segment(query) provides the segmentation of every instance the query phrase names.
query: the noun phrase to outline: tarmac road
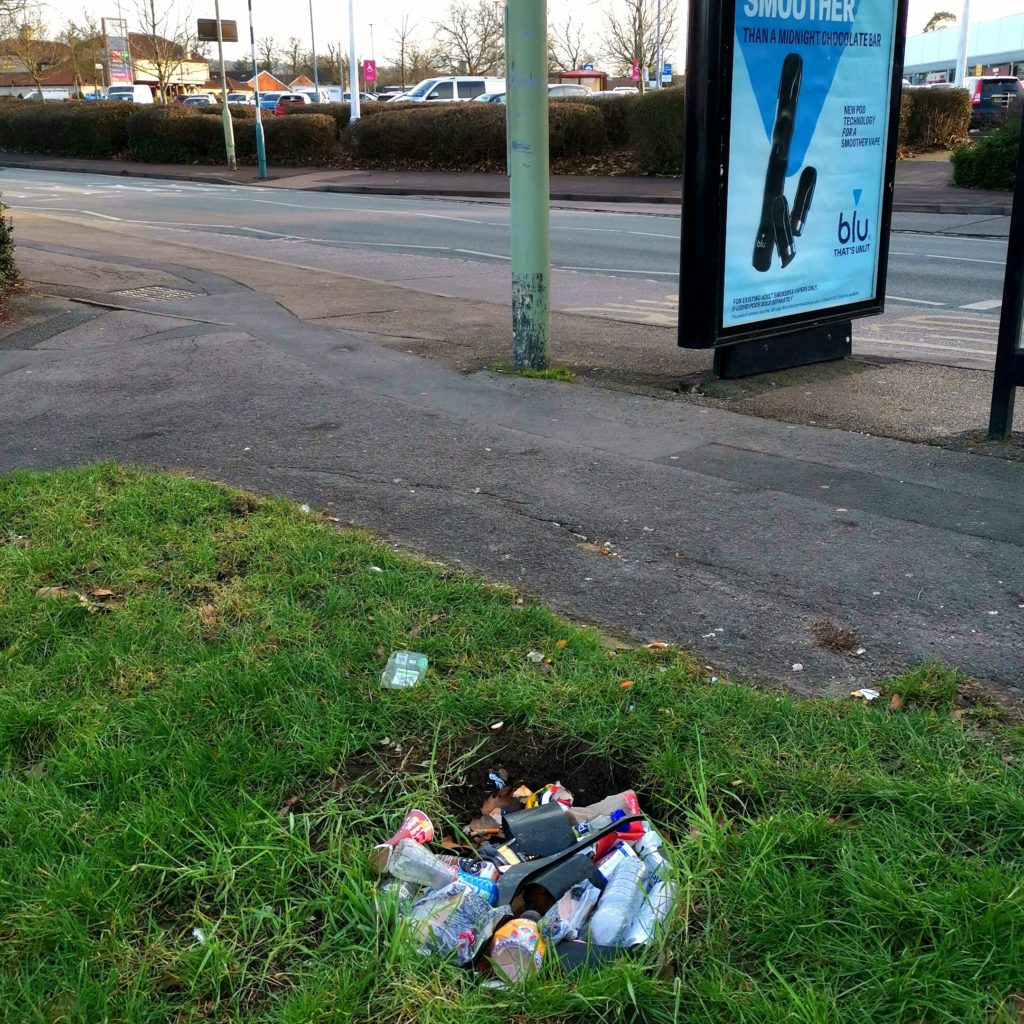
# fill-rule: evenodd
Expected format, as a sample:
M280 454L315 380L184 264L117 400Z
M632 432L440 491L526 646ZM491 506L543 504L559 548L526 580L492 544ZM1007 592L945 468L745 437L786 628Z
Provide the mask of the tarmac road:
M133 179L119 181L106 176L10 168L0 174L0 191L14 210L71 213L80 218L125 224L155 240L188 237L227 254L257 252L281 262L394 281L435 294L508 302L508 207L502 203L320 193ZM1001 233L1006 218L897 214L891 248L886 315L859 322L854 331L854 351L987 369L993 362L1006 243ZM552 212L553 307L623 321L673 325L677 318L679 225L667 206L654 213L561 208Z

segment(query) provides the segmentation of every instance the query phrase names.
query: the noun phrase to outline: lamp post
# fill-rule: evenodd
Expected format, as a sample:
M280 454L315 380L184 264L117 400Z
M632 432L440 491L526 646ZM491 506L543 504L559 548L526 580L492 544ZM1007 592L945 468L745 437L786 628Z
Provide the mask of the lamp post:
M350 121L357 121L360 116L360 97L359 72L356 60L355 24L354 9L354 0L349 0L348 6L349 24L350 100Z
M259 71L256 53L252 5L252 0L248 0L248 11L250 34L251 56L253 72L253 85L255 106L255 139L257 155L258 174L259 178L264 180L268 177L265 146L265 139L262 121L260 102L259 79Z
M99 97L101 90L101 82L104 65L99 62L94 63L95 79L95 95Z
M957 55L957 66L955 70L954 85L959 88L963 87L966 74L966 68L968 53L968 37L970 10L970 0L964 0L960 24L960 30Z
M223 48L223 35L219 0L215 0L215 13L219 62L222 91L222 125L225 142L226 161L229 170L237 170L233 124L229 108L227 79Z
M375 65L375 57L374 38L373 29L374 27L373 23L369 23L371 60ZM376 79L375 78L373 92L376 93L377 89Z
M312 52L312 66L316 98L316 102L319 103L321 98L319 88L318 65L313 10L313 1L309 0L309 6Z

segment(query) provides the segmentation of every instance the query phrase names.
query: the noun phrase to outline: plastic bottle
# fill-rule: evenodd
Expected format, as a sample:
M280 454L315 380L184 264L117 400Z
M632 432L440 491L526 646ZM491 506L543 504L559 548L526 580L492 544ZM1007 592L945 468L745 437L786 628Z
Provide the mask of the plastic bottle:
M567 939L575 939L582 930L583 926L599 900L601 892L591 882L584 880L573 887L556 902L541 920L541 930L543 935L553 946Z
M391 875L404 881L434 889L439 889L452 883L456 879L457 870L441 861L435 855L412 839L402 839L396 846L387 863L387 870Z
M620 939L620 944L626 946L647 943L653 936L657 922L667 917L674 899L675 889L673 882L656 876L645 893L633 918L629 921Z
M604 890L590 922L590 940L598 945L607 946L620 945L619 941L627 927L634 917L645 895L641 882L646 872L644 864L637 858L622 859Z
M538 924L539 915L532 911L527 911L523 915L508 922L495 932L487 956L498 977L488 984L494 988L517 983L534 974L540 969L546 949Z

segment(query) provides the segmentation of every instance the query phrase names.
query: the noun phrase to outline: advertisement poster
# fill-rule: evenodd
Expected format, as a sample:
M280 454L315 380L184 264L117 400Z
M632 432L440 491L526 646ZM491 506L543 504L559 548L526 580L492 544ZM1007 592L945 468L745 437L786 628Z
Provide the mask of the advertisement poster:
M102 19L102 29L105 39L108 58L108 81L110 85L133 84L133 79L130 62L128 35L125 22L119 19Z
M730 0L736 4L728 169L724 283L721 323L726 328L871 300L876 297L897 6L892 0Z

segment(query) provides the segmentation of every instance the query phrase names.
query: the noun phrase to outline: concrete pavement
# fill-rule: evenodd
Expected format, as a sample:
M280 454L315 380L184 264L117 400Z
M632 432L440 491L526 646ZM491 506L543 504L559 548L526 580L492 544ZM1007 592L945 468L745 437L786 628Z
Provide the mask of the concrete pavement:
M385 312L422 336L489 311L376 283L293 270L248 255L224 259L189 244L153 244L116 228L38 216L19 222L22 255L30 277L48 279L47 291L92 299L113 309L48 298L36 321L5 332L0 348L2 471L19 466L57 466L104 458L177 467L303 500L384 534L398 543L513 583L579 618L635 638L671 640L694 647L705 665L814 692L838 693L890 671L935 656L1016 697L1024 696L1024 564L1019 512L1024 494L1021 467L1010 462L846 432L749 417L702 404L455 369L407 352L421 339L353 330ZM864 655L844 655L815 645L811 626L824 619L853 630Z

